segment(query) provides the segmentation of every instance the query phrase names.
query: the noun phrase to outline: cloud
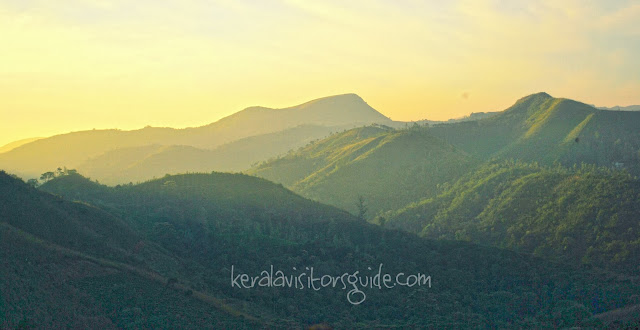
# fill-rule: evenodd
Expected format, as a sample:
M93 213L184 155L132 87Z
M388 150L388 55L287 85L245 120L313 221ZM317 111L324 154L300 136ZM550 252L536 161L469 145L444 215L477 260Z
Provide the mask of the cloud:
M640 4L632 4L602 17L598 21L598 27L611 33L612 32L617 34L628 35L638 37L640 36Z

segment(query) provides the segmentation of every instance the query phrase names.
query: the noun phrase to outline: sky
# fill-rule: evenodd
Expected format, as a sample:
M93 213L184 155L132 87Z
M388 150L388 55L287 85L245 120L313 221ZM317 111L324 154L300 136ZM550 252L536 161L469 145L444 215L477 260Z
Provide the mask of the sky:
M205 125L249 106L287 107L334 94L357 93L370 105L394 120L446 119L460 117L474 112L503 110L525 95L544 91L556 97L564 97L602 106L640 104L640 1L541 0L431 1L403 0L251 0L138 0L134 1L84 0L0 0L0 145L24 138L97 128L137 129L145 126L188 127Z

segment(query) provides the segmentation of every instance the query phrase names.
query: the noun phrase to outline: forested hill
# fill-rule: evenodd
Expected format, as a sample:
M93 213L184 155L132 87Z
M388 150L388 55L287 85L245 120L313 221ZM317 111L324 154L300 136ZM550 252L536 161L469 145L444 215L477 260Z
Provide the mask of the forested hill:
M552 259L561 259L577 264L589 264L639 275L638 261L640 256L640 182L625 172L589 166L566 168L556 166L548 167L519 162L499 162L488 164L457 181L436 197L425 199L379 217L376 221L388 227L401 228L430 238L463 240L525 252Z
M592 315L628 306L634 301L629 297L640 293L640 287L628 279L595 269L581 269L503 250L460 242L426 240L413 235L368 224L340 210L303 199L275 184L249 176L213 173L170 176L137 185L114 187L101 186L77 175L62 176L43 185L42 189L92 204L122 219L151 245L158 245L166 258L156 254L139 256L158 273L173 277L182 285L202 294L225 298L226 304L238 312L256 316L273 326L300 327L322 323L339 328L370 327L515 327L540 328L603 325ZM398 287L386 290L366 289L366 301L359 305L350 305L342 288L325 288L317 291L281 288L262 288L244 289L232 288L229 282L230 269L233 264L236 271L256 275L272 266L290 273L292 268L314 267L317 273L337 275L358 271L372 276L380 263L387 273L430 274L431 287ZM149 306L141 304L137 313L147 314ZM113 310L120 311L122 307L115 305Z
M215 297L174 282L172 273L165 271L169 265L178 265L181 261L161 247L149 241L125 221L91 205L71 201L40 191L0 171L0 318L0 328L93 328L108 329L149 327L154 328L196 328L204 324L220 328L253 328L262 324L250 316L233 309Z
M528 161L535 161L550 164L557 160L566 165L579 164L583 162L610 167L616 166L625 168L635 174L640 174L640 112L599 110L589 105L568 99L554 98L545 93L538 93L520 99L513 106L494 116L476 121L436 125L429 131L434 135L473 155L484 159L495 158L509 159L513 158Z
M307 146L278 159L263 163L251 169L248 173L281 183L306 197L346 209L355 214L362 213L357 206L360 196L369 217L380 211L396 209L423 197L435 194L438 185L457 178L478 163L466 153L431 135L427 129L416 126L410 129L396 130L382 126L369 126L342 132Z

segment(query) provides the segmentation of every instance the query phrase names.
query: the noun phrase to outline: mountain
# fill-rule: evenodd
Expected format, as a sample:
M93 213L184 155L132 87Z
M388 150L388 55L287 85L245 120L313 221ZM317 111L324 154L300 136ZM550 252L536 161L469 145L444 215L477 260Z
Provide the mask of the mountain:
M588 166L572 168L550 167L518 162L500 162L485 165L479 169L466 175L436 197L428 198L395 211L389 212L375 220L386 227L402 229L435 239L456 239L529 253L548 258L559 259L575 264L589 264L637 275L640 271L637 261L640 256L640 222L640 182L624 172Z
M343 130L339 127L332 127L304 125L277 132L258 135L237 140L218 147L212 150L196 148L189 146L175 146L153 145L138 147L121 148L108 151L101 155L89 159L77 167L78 171L103 183L113 185L131 182L140 182L157 177L161 177L168 173L202 172L217 171L240 171L248 169L254 164L260 161L284 154L290 150L328 135L334 131Z
M211 149L247 137L278 132L303 125L309 125L331 127L354 127L374 123L386 123L392 121L367 105L358 95L346 94L317 99L297 106L281 109L273 109L261 107L251 107L208 125L200 127L180 129L147 127L142 129L130 131L110 130L97 130L74 132L41 139L21 146L0 155L0 168L27 177L39 177L41 173L60 167L76 168L89 159L97 157L112 150L127 148L139 148L153 145L174 146L183 145L201 149ZM278 143L275 138L272 143Z
M358 128L336 134L275 160L265 162L251 169L247 173L280 183L309 198L342 208L354 213L363 212L362 206L357 206L361 197L371 217L378 212L400 207L423 196L434 194L437 190L438 185L461 175L477 163L472 157L437 138L429 134L427 130L416 125L413 129L396 130L383 126L373 126Z
M566 165L579 164L583 162L611 167L623 167L636 174L640 173L640 132L637 128L640 124L640 113L598 110L589 105L571 100L552 97L545 93L538 93L520 99L513 106L494 116L476 121L435 125L430 133L475 156L484 159L496 158L543 162L549 164L557 161Z
M629 106L624 106L604 107L595 107L598 109L602 110L621 111L640 111L640 105L631 105Z
M640 113L603 111L582 103L566 99L554 98L543 92L522 98L505 111L484 116L477 120L422 126L416 123L401 130L387 130L381 126L356 129L330 137L280 158L255 166L247 172L282 184L307 197L357 213L362 211L362 198L368 205L369 219L380 211L392 210L434 195L442 184L457 180L459 176L483 161L493 159L514 159L551 165L555 162L568 166L585 163L625 170L640 175Z
M372 108L361 98L355 94L345 94L317 99L297 106L280 109L274 109L262 107L251 107L222 119L215 123L196 129L208 133L212 132L225 138L213 141L200 145L195 145L209 148L244 137L280 131L284 129L307 124L323 126L341 126L345 125L360 126L375 123L388 123L392 121Z
M340 210L304 199L281 187L262 179L236 174L211 173L170 176L136 185L109 187L92 182L76 174L59 177L40 187L67 198L78 198L124 220L152 245L156 244L170 259L141 255L143 260L173 277L180 285L206 296L223 297L227 307L239 315L252 315L269 327L302 327L318 324L340 328L474 327L495 328L601 327L606 325L594 316L632 306L633 296L640 292L640 286L628 278L596 269L576 268L562 264L548 262L532 256L461 242L425 240L410 234L382 228L359 220ZM363 284L354 298L365 298L359 306L349 303L347 289L340 286L315 289L259 287L240 289L230 285L230 267L241 274L259 274L264 270L268 273L271 266L286 273L311 272L310 266L319 274L351 274L358 270L365 276L371 276L383 266L382 273L429 274L429 286L395 286L385 290ZM118 294L118 285L129 285L130 279L113 278L114 282L95 280ZM135 316L146 313L149 305L142 306L122 314ZM208 327L213 319L201 318L200 327ZM108 305L116 311L124 310L120 304ZM174 308L190 307L182 300ZM149 325L142 318L141 326Z
M2 153L7 152L25 144L41 139L41 137L37 137L35 138L30 138L22 139L17 141L11 142L5 145L0 147L0 153Z

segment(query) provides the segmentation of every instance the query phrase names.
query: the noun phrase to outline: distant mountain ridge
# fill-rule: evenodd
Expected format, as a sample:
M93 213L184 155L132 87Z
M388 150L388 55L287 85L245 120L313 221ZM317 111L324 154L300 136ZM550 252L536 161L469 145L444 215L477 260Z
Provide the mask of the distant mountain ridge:
M41 137L37 137L33 138L28 138L15 141L8 143L3 146L0 147L0 153L8 152L9 151L28 143L41 139Z
M108 151L98 156L88 159L77 167L78 171L89 177L98 179L103 183L113 185L131 182L139 182L173 173L198 172L222 171L235 172L247 169L253 164L285 153L301 145L326 136L341 128L307 125L303 125L278 132L263 134L240 139L223 145L211 150L197 148L185 145L163 145L157 144L138 147L120 148Z
M288 108L278 109L251 107L206 126L182 129L148 127L135 131L101 130L75 132L37 140L0 154L0 167L28 178L38 177L42 173L60 167L77 168L81 173L110 184L116 184L148 180L165 174L199 171L244 171L258 162L273 158L334 133L371 124L404 129L425 124L431 125L430 134L479 159L511 158L548 163L558 161L567 164L585 162L599 165L624 167L636 174L640 173L639 159L640 137L637 128L640 123L640 111L604 111L573 100L553 98L548 93L538 93L524 97L502 112L479 113L446 122L421 121L410 123L392 121L375 110L354 93L321 98Z
M210 149L248 137L280 132L300 126L321 126L327 128L321 132L313 129L306 133L291 132L293 138L303 145L311 139L316 139L333 131L375 123L391 123L390 119L379 113L355 94L344 94L317 99L300 105L282 109L273 109L261 107L251 107L208 125L200 127L180 129L147 127L142 129L130 131L112 130L98 130L74 132L41 139L21 146L0 155L0 168L28 177L38 177L41 173L63 166L71 168L78 167L88 160L115 149L144 147L153 145L176 146L182 145L202 149ZM285 138L275 137L274 143ZM274 148L275 152L280 152L281 148ZM243 167L249 167L250 163Z
M598 109L602 110L621 111L640 111L640 105L630 105L628 106L624 106L604 107L595 107Z

